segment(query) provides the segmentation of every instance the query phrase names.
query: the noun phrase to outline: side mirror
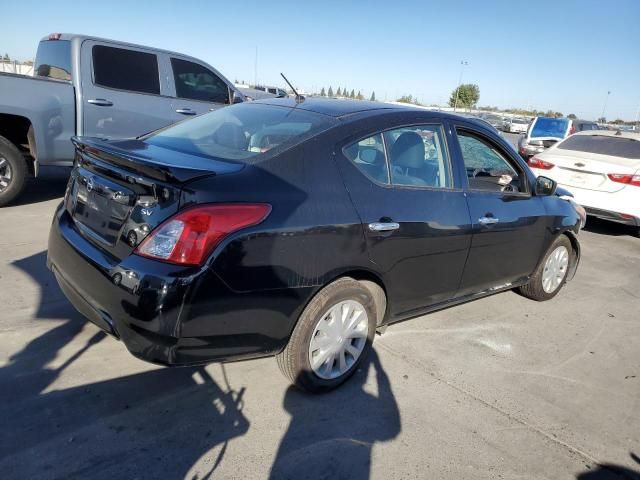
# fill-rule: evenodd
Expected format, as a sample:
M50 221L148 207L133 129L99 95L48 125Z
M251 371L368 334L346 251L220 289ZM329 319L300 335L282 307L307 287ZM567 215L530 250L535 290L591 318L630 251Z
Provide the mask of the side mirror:
M235 91L233 91L232 94L232 104L237 104L242 103L244 102L244 98L242 95Z
M547 177L540 176L536 178L535 187L534 191L537 196L550 196L555 194L557 183L553 180Z

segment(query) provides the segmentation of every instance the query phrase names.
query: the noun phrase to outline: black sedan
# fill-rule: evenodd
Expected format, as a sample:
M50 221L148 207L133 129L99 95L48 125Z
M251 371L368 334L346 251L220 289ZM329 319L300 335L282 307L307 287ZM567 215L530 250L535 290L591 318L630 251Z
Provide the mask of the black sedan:
M536 178L518 154L490 128L463 117L380 103L309 98L305 100L275 99L234 105L132 140L73 139L78 151L64 200L56 211L49 238L48 264L68 299L88 319L123 342L132 354L145 360L166 365L185 365L275 355L282 371L294 384L309 391L329 390L349 378L370 347L376 332L395 322L512 288L537 301L553 298L576 271L581 250L577 238L582 220L572 200L557 193L553 180Z

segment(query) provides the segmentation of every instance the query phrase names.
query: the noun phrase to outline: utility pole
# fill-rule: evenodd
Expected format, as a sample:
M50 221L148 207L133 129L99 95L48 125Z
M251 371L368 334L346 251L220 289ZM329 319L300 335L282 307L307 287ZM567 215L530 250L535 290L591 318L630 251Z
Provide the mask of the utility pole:
M468 65L468 62L464 60L461 60L461 68L459 78L458 86L456 90L456 95L454 105L454 113L457 109L457 106L459 93L459 89L461 85L463 75L464 67Z
M601 117L603 120L603 122L606 117L605 118L605 113L608 101L609 96L611 92L612 91L607 91L607 95L606 95L604 104Z

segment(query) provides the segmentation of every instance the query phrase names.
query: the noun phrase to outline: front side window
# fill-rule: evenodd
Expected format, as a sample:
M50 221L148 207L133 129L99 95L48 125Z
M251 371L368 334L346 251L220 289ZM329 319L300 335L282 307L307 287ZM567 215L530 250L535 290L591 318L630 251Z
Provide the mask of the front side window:
M439 188L452 188L452 182L450 166L441 125L421 125L388 130L371 136L349 145L343 149L345 156L368 177L381 183L403 186L409 186Z
M474 134L458 129L457 135L463 158L470 190L478 190L504 192L526 192L521 179L523 175L507 160L507 156L494 147L491 143Z
M141 93L154 94L160 94L160 87L157 58L155 54L101 45L97 45L92 48L94 83L99 86Z
M180 98L226 104L229 103L229 87L225 82L212 72L203 66L193 62L175 58L171 58L171 63L175 82L176 92L176 96Z

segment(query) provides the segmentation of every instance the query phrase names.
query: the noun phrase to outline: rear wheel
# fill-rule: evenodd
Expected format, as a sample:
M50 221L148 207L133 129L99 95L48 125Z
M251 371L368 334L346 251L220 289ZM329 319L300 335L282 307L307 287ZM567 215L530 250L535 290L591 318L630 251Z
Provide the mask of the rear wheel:
M529 283L519 288L520 293L529 298L539 301L548 300L556 296L566 282L568 273L571 263L573 248L568 237L564 235L560 235L552 244L546 253L530 280Z
M8 140L0 135L0 207L5 206L13 200L20 194L24 187L27 173L27 167L23 157L19 150Z
M311 301L302 313L286 347L276 358L282 373L297 387L310 392L319 392L331 390L341 384L353 374L371 347L375 332L377 315L375 302L370 290L354 279L345 277L335 281L320 291Z

